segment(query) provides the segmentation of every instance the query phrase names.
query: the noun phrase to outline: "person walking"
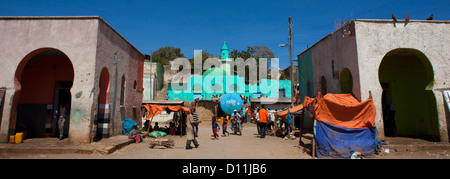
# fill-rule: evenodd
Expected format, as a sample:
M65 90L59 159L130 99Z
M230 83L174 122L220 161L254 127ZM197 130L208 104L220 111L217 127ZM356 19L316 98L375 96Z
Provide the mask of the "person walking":
M265 110L265 105L262 105L261 111L260 109L259 112L259 119L261 134L261 138L265 138L266 129L267 129L268 113L266 109Z
M291 135L290 134L292 131L292 116L290 112L289 110L286 118L285 127L286 128L285 139L290 139Z
M188 114L186 121L186 135L187 139L186 144L186 150L192 149L191 144L192 141L197 149L199 145L195 137L195 133L193 125L196 124L201 123L201 121L194 121L193 118L192 114L189 113L191 112L187 112Z
M229 136L229 132L227 130L228 119L225 117L226 118L222 117L223 125L222 123L223 137L225 137L227 133L228 137Z
M260 125L259 120L260 120L259 115L258 107L256 107L254 113L253 112L254 117L254 121L256 125L257 129L258 135L261 135Z
M195 122L198 121L198 114L196 112L195 108L192 109L193 112L192 113L193 119ZM196 135L198 136L198 123L193 125Z
M246 117L247 115L247 121L253 122L253 120L251 116L251 112L252 114L251 110L252 111L250 107L249 106L245 112Z
M212 127L214 139L218 139L219 135L217 133L218 130L220 130L219 126L216 120L216 118L214 115L212 118Z

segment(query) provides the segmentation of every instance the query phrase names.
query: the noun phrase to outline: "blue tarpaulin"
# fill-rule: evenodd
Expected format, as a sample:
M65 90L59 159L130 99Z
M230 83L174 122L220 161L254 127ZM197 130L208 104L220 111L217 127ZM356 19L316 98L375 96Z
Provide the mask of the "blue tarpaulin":
M318 157L349 158L353 152L359 151L365 156L369 156L374 155L376 150L377 142L376 138L377 132L376 128L365 128L355 129L342 127L334 125L324 122L317 121L315 134L316 146L316 152Z
M122 125L123 125L123 129L122 130L123 134L128 135L130 133L133 126L134 125L139 125L136 122L129 118L125 118Z

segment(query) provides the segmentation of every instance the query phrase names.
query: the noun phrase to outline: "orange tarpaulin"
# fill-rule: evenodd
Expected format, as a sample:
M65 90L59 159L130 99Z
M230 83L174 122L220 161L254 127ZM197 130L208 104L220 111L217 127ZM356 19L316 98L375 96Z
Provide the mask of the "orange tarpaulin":
M306 96L303 103L294 107L290 108L287 110L277 113L277 116L281 117L282 119L286 119L288 112L289 112L293 113L301 110L305 107L304 106L310 107L309 106L315 102L315 98L311 98L307 96Z
M288 112L294 113L295 112L299 111L303 109L303 105L301 104L299 105L298 105L292 108L290 108L287 110L277 113L276 115L282 118L282 119L286 119Z
M314 105L315 120L328 123L339 126L344 127L357 129L360 128L366 128L373 127L375 121L376 109L371 96L365 101L360 102L350 94L328 94L324 96L320 93L318 93L317 98L311 98L307 96L305 98L303 104L294 107L276 114L285 120L289 111L293 113L303 109L304 106L309 107L310 105Z
M311 98L307 96L306 95L303 103L304 108L305 107L310 107L310 105L315 103L316 101L316 99L315 98Z
M328 94L324 96L319 92L316 99L318 103L314 105L315 119L322 122L326 122L338 126L356 129L361 128L366 128L373 127L375 121L376 109L373 101L371 95L366 101L360 102L350 94Z
M161 113L161 112L167 108L172 111L177 111L181 110L185 112L191 111L190 110L190 109L186 107L178 106L170 106L154 105L146 104L148 105L144 105L144 106L147 110L149 113L146 119L148 119Z

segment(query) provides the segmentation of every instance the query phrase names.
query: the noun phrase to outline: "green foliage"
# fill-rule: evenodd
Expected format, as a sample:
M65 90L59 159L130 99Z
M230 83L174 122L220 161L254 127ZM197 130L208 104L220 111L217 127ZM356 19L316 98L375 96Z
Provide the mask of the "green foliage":
M258 71L259 63L259 59L262 58L267 58L267 60L274 57L274 53L273 52L270 48L266 46L255 45L253 46L248 46L246 51L240 51L235 49L230 52L230 58L236 59L237 58L241 58L244 60L246 60L250 58L255 58L257 67L255 67ZM248 83L249 77L249 68L247 65L245 68L245 79ZM237 68L235 65L234 69L235 67L235 73L237 72ZM259 73L257 73L257 78L259 78Z
M194 67L194 60L195 58L199 58L199 54L200 56L201 55L202 62L201 64L203 65L205 61L209 58L211 58L215 57L213 54L209 53L207 50L203 50L201 54L197 53L197 55L196 53L194 59L191 59L190 62L192 70ZM205 71L207 70L202 70L202 75ZM220 57L216 57L217 58L218 58Z
M166 47L162 47L156 51L155 50L152 54L152 62L156 62L161 64L164 65L170 65L170 62L179 57L184 57L184 54L181 53L181 49L170 46Z

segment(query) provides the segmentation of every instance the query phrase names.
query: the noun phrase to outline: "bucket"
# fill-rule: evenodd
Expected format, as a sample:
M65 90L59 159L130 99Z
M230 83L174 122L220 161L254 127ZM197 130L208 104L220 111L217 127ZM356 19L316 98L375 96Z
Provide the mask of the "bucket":
M17 144L22 143L23 139L23 132L19 132L21 133L16 133L15 138L15 143Z

